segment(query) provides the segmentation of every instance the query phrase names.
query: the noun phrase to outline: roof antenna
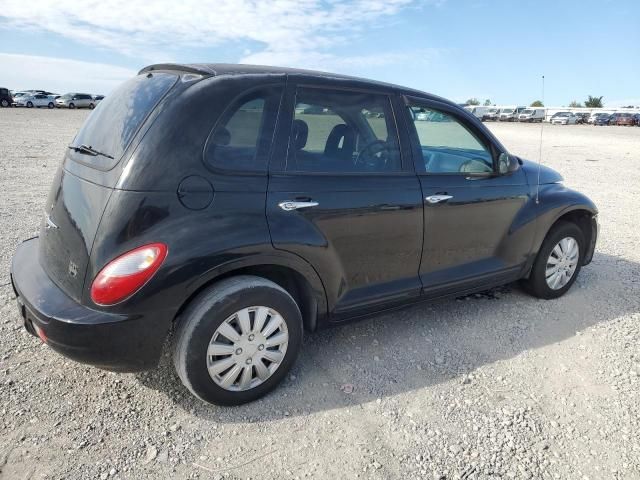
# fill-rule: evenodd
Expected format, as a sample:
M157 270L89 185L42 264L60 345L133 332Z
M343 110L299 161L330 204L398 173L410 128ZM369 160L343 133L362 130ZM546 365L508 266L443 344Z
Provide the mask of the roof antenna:
M536 197L536 204L539 204L540 174L541 172L542 150L543 138L543 126L546 119L546 107L544 107L545 95L544 75L542 75L542 104L544 108L544 113L545 111L544 117L541 122L540 135L539 150L538 169L537 174Z

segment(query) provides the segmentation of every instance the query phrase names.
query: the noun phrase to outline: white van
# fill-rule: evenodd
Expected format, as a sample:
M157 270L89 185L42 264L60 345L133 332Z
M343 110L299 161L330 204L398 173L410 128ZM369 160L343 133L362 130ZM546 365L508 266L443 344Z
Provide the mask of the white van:
M482 120L490 108L491 107L484 106L480 106L468 105L463 108L472 114L477 118L481 120Z
M518 106L513 107L509 106L510 107L504 107L500 108L500 114L498 118L499 121L515 121L518 119L518 115L528 107Z
M542 122L545 117L545 108L527 108L521 112L518 116L518 122Z

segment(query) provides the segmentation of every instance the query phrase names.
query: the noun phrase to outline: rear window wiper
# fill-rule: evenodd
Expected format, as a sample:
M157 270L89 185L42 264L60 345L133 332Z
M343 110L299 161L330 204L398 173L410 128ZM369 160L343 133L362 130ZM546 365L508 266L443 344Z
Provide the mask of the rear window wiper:
M68 148L81 153L88 154L94 156L98 156L98 155L106 157L110 159L114 159L114 157L96 150L91 147L84 144L79 145L69 145Z

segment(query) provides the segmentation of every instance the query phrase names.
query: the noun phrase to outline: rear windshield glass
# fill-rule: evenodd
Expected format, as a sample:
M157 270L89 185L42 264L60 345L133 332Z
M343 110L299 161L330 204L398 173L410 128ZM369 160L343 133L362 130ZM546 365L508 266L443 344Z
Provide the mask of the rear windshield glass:
M118 162L135 134L144 121L163 97L177 81L178 75L167 73L155 73L147 75L139 75L122 84L101 101L90 115L72 143L76 146L85 145L112 158L101 155L93 156L78 152L72 153L72 158L82 163L101 169L110 169Z

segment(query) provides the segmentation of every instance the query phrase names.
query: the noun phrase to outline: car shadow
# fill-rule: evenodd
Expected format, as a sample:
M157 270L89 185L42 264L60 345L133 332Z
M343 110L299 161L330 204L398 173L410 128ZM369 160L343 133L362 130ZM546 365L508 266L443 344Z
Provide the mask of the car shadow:
M258 401L238 407L220 407L206 404L193 397L182 385L174 371L169 355L165 355L157 369L135 375L143 385L157 390L186 411L208 421L227 423L243 423L256 419L267 421L344 407L355 406L457 379L461 382L480 367L516 357L524 352L565 340L588 328L615 320L625 314L640 312L640 264L607 254L596 254L592 264L582 270L572 289L562 298L549 301L534 298L525 293L516 284L465 297L421 304L307 335L299 358L291 372L275 391Z

